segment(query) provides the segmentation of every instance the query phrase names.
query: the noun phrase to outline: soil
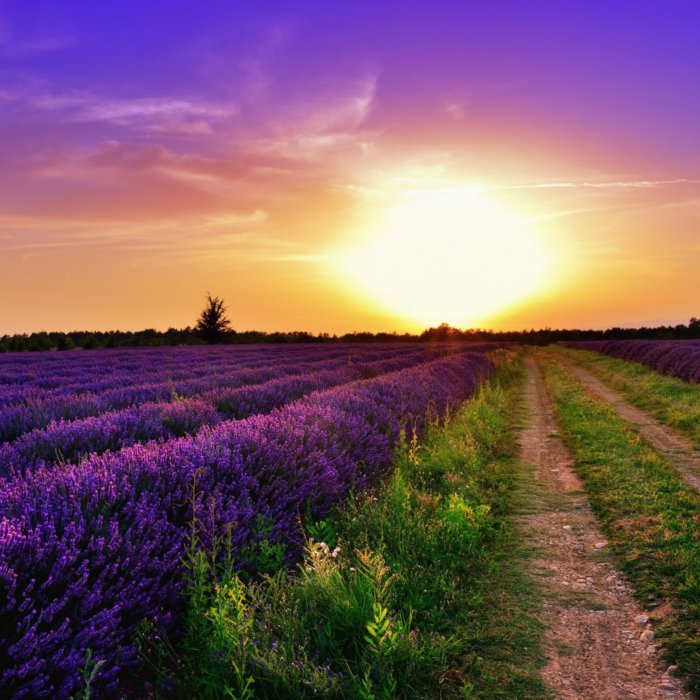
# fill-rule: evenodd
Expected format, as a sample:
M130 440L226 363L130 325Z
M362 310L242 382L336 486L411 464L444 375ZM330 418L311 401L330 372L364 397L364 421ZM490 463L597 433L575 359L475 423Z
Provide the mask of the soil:
M664 698L692 698L682 688L681 682L662 661L659 646L654 641L652 612L645 614L634 600L631 585L613 565L607 552L607 544L596 523L581 482L573 470L571 458L559 436L556 422L539 370L529 355L526 360L528 378L526 398L530 416L528 426L521 432L521 457L535 466L533 502L535 512L521 516L520 523L528 543L534 549L533 574L540 580L544 594L544 615L547 628L544 644L548 660L541 674L559 699L610 700Z
M638 409L628 402L623 397L585 369L566 360L564 364L593 395L606 402L624 419L634 426L642 435L668 462L674 466L688 484L700 492L700 451L694 449L690 441L671 428L660 423L653 417Z

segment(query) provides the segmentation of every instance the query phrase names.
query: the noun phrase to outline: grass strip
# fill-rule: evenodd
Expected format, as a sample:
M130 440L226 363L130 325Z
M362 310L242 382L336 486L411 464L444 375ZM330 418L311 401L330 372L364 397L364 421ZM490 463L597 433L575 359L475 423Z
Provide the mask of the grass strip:
M536 673L542 661L538 599L535 585L525 572L528 559L509 516L518 509L525 466L517 461L516 421L521 414L522 365L514 353L504 352L496 376L452 417L430 429L422 443L410 438L399 449L393 473L376 491L352 497L334 517L306 525L309 538L304 561L295 572L281 570L251 582L235 570L235 563L198 549L195 533L188 563L187 613L183 639L174 646L145 633L141 645L157 672L162 694L169 697L314 698L544 698L550 696Z
M631 403L640 409L652 414L660 422L676 429L690 440L700 450L700 386L663 374L644 365L590 351L558 347L554 350L593 373L601 380L624 396Z
M690 688L696 693L700 692L700 494L687 486L677 472L622 419L605 403L591 396L571 373L555 361L555 355L548 353L539 356L547 387L554 402L564 441L574 457L576 471L583 480L593 508L622 567L631 579L639 600L649 609L667 600L672 603L677 613L664 621L657 631L669 657L687 675Z

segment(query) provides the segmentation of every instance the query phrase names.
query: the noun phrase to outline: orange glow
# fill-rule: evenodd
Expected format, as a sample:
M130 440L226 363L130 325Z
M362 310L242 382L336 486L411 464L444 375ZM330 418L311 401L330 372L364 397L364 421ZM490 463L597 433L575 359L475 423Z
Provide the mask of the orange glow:
M484 187L473 184L447 187L403 190L369 231L349 232L350 244L335 251L329 257L330 265L351 293L367 300L369 304L421 327L444 320L459 327L474 326L509 308L526 303L553 289L558 284L557 261L559 253L538 231L535 224L510 212L489 195Z

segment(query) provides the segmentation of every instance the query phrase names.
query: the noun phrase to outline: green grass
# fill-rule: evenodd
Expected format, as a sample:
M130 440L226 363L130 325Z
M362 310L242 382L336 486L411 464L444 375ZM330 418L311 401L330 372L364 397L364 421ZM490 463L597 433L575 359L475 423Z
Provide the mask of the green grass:
M591 397L571 373L556 362L556 355L550 351L539 356L548 390L554 402L564 439L574 458L576 470L583 480L593 508L609 539L612 550L631 579L638 597L644 605L651 608L665 600L672 602L678 614L660 627L660 637L670 657L687 676L693 692L700 692L700 494L688 487L674 469L605 403Z
M528 479L527 467L517 461L516 423L522 415L522 367L517 357L505 352L497 376L444 425L433 426L422 443L409 439L398 452L394 471L377 490L349 501L332 519L307 525L308 543L305 559L295 572L278 571L256 582L243 581L234 571L231 560L218 566L193 543L188 562L187 612L183 638L175 648L144 633L143 650L159 674L163 696L214 698L428 698L549 698L537 671L541 662L538 590L525 572L528 560L510 516L519 509Z
M700 386L660 373L639 363L627 361L594 352L558 347L555 351L587 369L639 408L652 414L661 422L676 429L690 439L696 448L700 448Z

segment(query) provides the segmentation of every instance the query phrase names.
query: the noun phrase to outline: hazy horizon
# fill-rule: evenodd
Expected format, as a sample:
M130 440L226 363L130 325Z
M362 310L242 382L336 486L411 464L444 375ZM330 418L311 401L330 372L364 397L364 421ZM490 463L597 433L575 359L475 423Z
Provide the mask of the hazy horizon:
M603 331L613 328L630 329L639 328L674 327L678 325L687 325L691 318L675 321L665 321L661 320L645 322L638 324L612 324L608 326L593 327L589 326L569 326L553 327L549 326L533 327L514 327L497 329L489 326L453 327L463 331L508 332L518 333L533 330L564 330ZM423 331L435 328L446 322L437 322L416 331L400 331L395 328L388 328L371 331L360 327L344 331L332 332L323 329L311 330L301 327L283 329L275 328L239 327L232 323L230 329L238 333L254 332L273 333L277 332L284 333L305 332L315 335L326 334L340 336L347 334L369 332L390 334L395 333L401 335L407 333L418 335ZM197 320L183 326L149 326L129 328L94 327L58 329L52 328L39 328L28 331L22 331L15 333L3 333L0 328L0 336L4 335L41 333L102 332L114 332L135 333L148 330L154 330L158 332L165 332L170 329L181 330L187 327L194 328Z

